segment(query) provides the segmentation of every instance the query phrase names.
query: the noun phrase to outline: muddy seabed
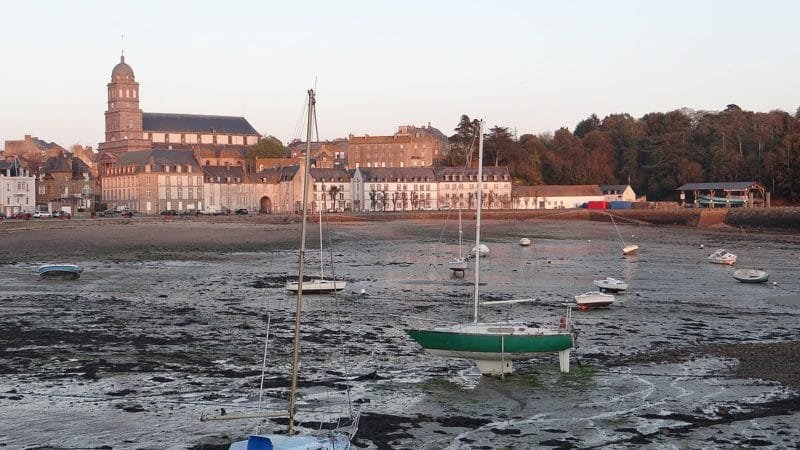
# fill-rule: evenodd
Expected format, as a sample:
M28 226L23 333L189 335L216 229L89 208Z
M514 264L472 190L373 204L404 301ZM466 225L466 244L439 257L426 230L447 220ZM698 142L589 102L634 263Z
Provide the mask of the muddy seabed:
M629 448L793 447L800 442L797 349L799 308L796 303L770 300L799 293L800 238L789 234L749 232L746 241L739 230L622 225L624 239L642 247L639 256L622 258L617 234L608 223L533 220L485 222L482 232L492 254L481 261L484 299L538 298L535 303L484 309L484 319L519 318L536 323L556 323L564 312L562 303L593 288L591 280L611 276L626 278L631 289L609 308L574 313L580 332L570 374L560 374L555 354L515 364L516 373L501 379L480 376L471 361L429 357L403 332L406 327L431 326L425 319L459 320L471 311L472 270L465 279L453 278L443 264L457 252L457 228L429 221L330 225L335 273L350 281L342 295L306 296L303 317L299 420L311 428L315 421L331 422L348 407L344 387L350 385L350 398L365 411L355 445L360 448ZM268 315L270 319L265 402L268 409L283 409L290 362L294 299L283 290L286 277L296 271L297 245L281 238L250 253L216 239L212 250L204 250L200 231L195 230L199 243L190 250L117 255L111 250L74 252L70 261L85 266L83 277L74 281L41 280L35 274L36 264L54 261L48 255L22 253L18 262L4 266L0 334L0 446L11 448L222 448L256 430L257 421L200 421L201 416L255 412ZM761 266L772 275L768 285L739 284L731 276L733 268L707 263L706 256L719 246L739 254L738 267ZM146 224L119 227L119 233L159 234ZM264 421L262 431L282 430L285 420ZM320 254L308 253L308 270L316 273ZM523 235L534 240L530 248L516 244ZM465 239L471 239L473 222L465 221ZM225 232L225 224L214 224L214 233Z

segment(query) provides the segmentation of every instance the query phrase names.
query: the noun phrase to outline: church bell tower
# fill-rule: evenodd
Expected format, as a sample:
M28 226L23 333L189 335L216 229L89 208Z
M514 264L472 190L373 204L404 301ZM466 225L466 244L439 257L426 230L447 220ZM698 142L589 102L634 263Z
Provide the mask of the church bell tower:
M119 63L113 68L110 81L107 85L107 109L105 113L105 142L99 144L98 150L102 153L107 153L117 157L124 152L151 149L151 142L143 137L143 114L139 106L139 83L136 82L133 70L125 61L125 56L121 55Z

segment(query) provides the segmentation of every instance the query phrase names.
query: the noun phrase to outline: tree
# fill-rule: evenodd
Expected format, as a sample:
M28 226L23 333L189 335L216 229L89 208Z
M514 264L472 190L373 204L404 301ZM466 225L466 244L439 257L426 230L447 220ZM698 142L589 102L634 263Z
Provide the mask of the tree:
M453 167L462 166L471 161L473 153L478 149L474 144L476 140L477 120L472 120L466 115L462 115L458 124L455 129L456 133L449 138L450 149L447 156L442 161L444 165Z
M336 208L336 199L339 192L339 187L335 185L331 185L328 191L328 195L331 197L332 203L332 208L335 212Z
M258 158L282 158L286 157L286 149L280 140L271 135L260 139L257 143L247 147L246 154L246 159L251 170L255 170L255 160Z
M574 135L579 138L583 138L585 136L589 133L599 128L601 123L597 115L593 113L587 118L583 120L577 124L574 131Z
M545 144L540 137L535 136L531 134L523 134L518 141L522 156L516 162L516 167L511 176L516 180L525 185L538 185L543 183L542 174L542 155L547 152Z
M496 126L491 129L489 134L486 136L484 144L484 162L493 160L495 166L501 165L502 158L502 165L508 165L509 160L508 156L518 152L517 145L507 127L502 127Z

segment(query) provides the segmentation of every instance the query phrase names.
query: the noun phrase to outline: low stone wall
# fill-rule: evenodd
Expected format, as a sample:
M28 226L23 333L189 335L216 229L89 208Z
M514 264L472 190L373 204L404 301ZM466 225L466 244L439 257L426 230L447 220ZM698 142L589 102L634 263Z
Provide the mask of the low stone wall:
M773 207L771 208L736 208L729 211L725 219L725 224L738 227L772 229L793 230L800 231L800 208L796 207Z

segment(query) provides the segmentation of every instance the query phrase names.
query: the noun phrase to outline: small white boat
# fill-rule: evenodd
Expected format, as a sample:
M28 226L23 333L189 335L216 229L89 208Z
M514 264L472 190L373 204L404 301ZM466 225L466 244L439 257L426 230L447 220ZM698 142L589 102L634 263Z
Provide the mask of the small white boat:
M466 259L462 258L452 258L448 263L448 267L451 271L456 272L461 272L461 273L465 272L468 266Z
M574 298L580 309L603 307L610 305L614 302L614 296L612 295L603 293L599 291L593 291L578 295L577 294Z
M593 284L599 288L600 292L610 292L614 293L623 292L627 290L628 285L623 281L612 277L608 277L601 280L594 280Z
M715 252L708 256L708 261L712 263L718 264L731 265L735 264L737 257L735 254L731 253L724 249L719 249L715 251Z
M482 243L472 248L470 254L475 255L479 252L481 257L487 257L490 252L489 247Z
M520 239L519 244L521 246L529 246L531 245L531 241L529 238L525 237L524 237Z
M639 247L638 245L633 244L629 244L622 248L623 254L624 255L634 255L638 253Z
M39 275L46 278L78 279L83 271L83 267L73 264L47 264L39 266L38 271Z
M635 244L626 244L626 243L614 220L614 216L609 214L609 217L619 237L622 244L622 251L624 256L634 255L638 254L639 246Z
M459 216L459 235L458 252L458 256L453 258L449 260L448 264L448 268L453 271L455 276L463 276L468 266L467 260L463 255L463 237L462 220L461 209L458 210Z
M769 274L765 271L757 269L738 269L734 271L732 276L737 280L743 283L762 283L767 282L769 278Z
M307 294L322 293L340 291L344 289L347 282L344 280L316 279L311 279L313 280L304 281L302 285L302 291ZM299 287L298 282L294 281L295 282L287 282L286 288L291 292L297 292Z

